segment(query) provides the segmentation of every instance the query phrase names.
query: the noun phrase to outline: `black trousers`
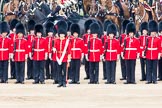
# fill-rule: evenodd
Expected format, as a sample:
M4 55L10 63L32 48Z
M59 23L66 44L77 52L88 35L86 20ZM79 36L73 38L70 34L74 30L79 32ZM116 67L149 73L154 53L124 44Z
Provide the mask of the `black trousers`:
M27 76L29 79L33 79L33 60L32 60L29 58L28 57L27 64Z
M79 82L80 78L80 67L81 63L80 59L72 59L71 62L71 66L70 64L72 71L72 81L75 82Z
M25 61L21 62L15 62L16 74L16 80L19 82L23 82L24 81L25 73Z
M107 79L107 75L106 66L106 62L105 61L101 62L103 63L103 79Z
M157 64L158 60L151 60L147 59L146 62L146 80L149 82L153 82L151 81L156 82L157 80Z
M158 77L161 81L162 79L162 58L160 58L160 60L158 62Z
M8 81L8 60L4 60L6 61L0 61L0 77L1 81L5 81L4 82Z
M11 73L11 78L16 78L16 74L15 63L14 61L10 60Z
M59 81L59 77L57 69L57 65L58 65L57 61L51 61L53 62L52 65L53 65L52 68L53 66L52 73L52 77L55 81Z
M63 62L60 66L58 63L57 68L57 69L59 76L59 84L61 85L66 84L66 80L67 68L67 62Z
M126 66L125 61L120 55L120 62L121 66L122 78L126 79Z
M89 78L90 77L89 68L89 60L88 62L85 58L85 67L86 77Z
M126 71L127 79L127 83L135 83L135 72L136 60L125 60L126 66Z
M49 58L46 60L45 68L46 72L46 78L50 79L51 77L52 79L52 73L53 75L52 71L52 67L53 69L52 65L53 67L52 62Z
M90 83L97 83L99 78L99 62L89 62L89 66L90 78Z
M115 80L116 72L116 61L106 61L106 69L107 73L106 71L107 75L107 82L111 83L115 82L116 78Z
M146 58L140 58L141 68L141 70L142 80L146 80Z
M35 82L40 82L38 81L43 82L44 82L45 79L44 76L45 78L44 73L44 69L45 61L44 60L40 61L37 61L33 60L33 64L34 78Z

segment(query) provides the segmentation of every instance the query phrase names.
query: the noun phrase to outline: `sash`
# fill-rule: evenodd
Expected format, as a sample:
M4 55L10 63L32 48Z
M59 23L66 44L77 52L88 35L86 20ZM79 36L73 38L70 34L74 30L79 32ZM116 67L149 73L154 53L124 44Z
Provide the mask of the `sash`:
M63 64L62 63L62 61L66 53L67 47L68 49L69 39L67 39L65 45L62 55L60 58L60 60L57 56L56 54L56 59L59 65Z

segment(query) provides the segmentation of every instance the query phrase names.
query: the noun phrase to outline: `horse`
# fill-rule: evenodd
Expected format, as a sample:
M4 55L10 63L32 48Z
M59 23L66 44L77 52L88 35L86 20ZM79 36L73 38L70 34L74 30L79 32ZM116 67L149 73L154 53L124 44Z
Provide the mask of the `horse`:
M137 6L137 7L134 8L134 13L135 11L134 16L135 14L135 20L136 30L139 31L140 24L143 22L148 22L150 20L156 20L155 14L154 14L153 10L147 11L144 6L140 1Z
M162 3L160 3L160 0L157 0L155 8L155 12L159 22L162 21Z
M4 4L3 8L3 12L4 20L8 22L12 20L13 19L17 18L18 10L18 8L20 0L11 0L11 1L5 4Z

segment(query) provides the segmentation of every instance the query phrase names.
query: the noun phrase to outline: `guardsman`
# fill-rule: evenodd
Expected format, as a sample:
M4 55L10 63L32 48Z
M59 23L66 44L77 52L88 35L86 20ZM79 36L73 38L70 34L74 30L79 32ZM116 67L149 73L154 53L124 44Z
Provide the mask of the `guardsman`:
M0 75L1 83L8 83L8 61L11 55L11 39L6 36L8 35L10 30L9 27L8 23L6 22L1 22L0 27L1 31L0 29L1 33L0 31L0 56L1 54L0 59Z
M52 76L54 81L53 84L58 84L59 79L58 74L57 67L56 54L56 48L54 46L55 43L58 38L57 36L56 38L57 32L56 28L53 24L53 28L54 29L50 28L50 31L53 31L53 37L52 42L51 46L52 44L51 52L49 53L49 57L51 61L52 59L52 69L53 67L52 72Z
M123 33L120 35L119 39L121 47L121 51L123 49L124 45L124 40L127 36L126 33L126 28L127 24L131 21L127 20L124 20L122 23L122 29ZM126 69L125 60L120 56L121 70L122 74L122 78L119 80L126 80Z
M28 52L27 48L28 50L27 41L28 40L24 39L25 31L25 29L23 25L24 24L18 23L16 26L16 30L17 38L14 43L13 52L13 60L15 61L16 75L16 83L15 81L16 85L18 83L24 84L25 70L25 61L27 61L28 53Z
M46 36L47 34L46 40L48 47L48 57L45 64L46 75L46 79L53 79L53 68L52 65L53 67L51 59L49 57L49 53L51 53L52 47L52 43L54 35L54 24L51 22L47 22L45 26L46 30Z
M89 61L89 66L90 80L89 84L99 84L99 63L102 57L103 50L102 46L102 42L100 38L99 40L98 34L100 33L100 28L99 24L95 22L96 23L92 23L90 26L90 30L91 34L90 35L92 36L89 41L88 43L89 45L87 46L88 50L86 50L86 60Z
M105 20L104 23L103 27L104 26L103 30L104 28L103 34L101 38L102 42L102 46L104 49L104 45L107 38L107 29L108 25L112 24L113 23L109 20ZM103 80L106 80L107 78L106 70L105 61L103 61Z
M106 62L106 68L107 78L107 82L104 84L116 84L116 78L115 80L116 72L116 63L119 58L120 54L120 46L119 39L118 41L115 37L117 32L117 28L116 28L115 24L110 24L107 28L107 35L108 37L106 41L105 40L104 51L104 59Z
M140 47L140 56L141 70L141 75L142 77L140 81L145 81L146 79L146 58L144 54L143 54L145 50L146 44L146 40L148 36L148 23L147 22L143 22L140 26L140 28L141 36L139 37Z
M146 84L151 84L149 83L157 84L157 69L158 59L160 59L161 50L160 43L160 38L156 36L159 34L157 34L158 32L158 25L156 21L152 20L150 22L149 20L148 28L150 36L147 38L146 43L147 41L146 46L146 50L145 48L146 52L146 76L147 74L146 78L146 82L147 80Z
M139 57L140 45L139 41L135 36L136 31L135 24L131 22L128 24L127 25L126 30L128 37L124 39L124 46L123 50L121 54L124 60L125 60L126 66L126 71L127 81L123 84L136 84L135 79L135 70L136 62L136 58Z
M80 28L78 24L72 24L70 28L71 29L71 33L73 36L74 37L71 41L71 62L70 67L71 65L71 69L72 75L71 73L72 81L71 80L70 84L80 84L80 70L81 60L83 59L84 55L84 47L85 49L84 44L84 42L82 38L80 38Z
M40 84L45 84L44 68L45 66L45 60L47 60L48 55L48 51L47 49L48 45L44 36L44 32L43 32L44 30L42 25L40 24L36 24L35 27L35 34L36 36L34 40L33 41L32 45L32 49L29 54L30 57L33 61L33 66L34 76L34 80L33 84L37 84L42 83Z
M158 63L158 80L161 81L162 79L162 55L161 55L160 59ZM162 47L162 21L160 22L159 23L159 31L160 45L162 49ZM161 54L162 52L162 51L161 49Z
M11 32L9 36L11 39L11 43L12 41L11 45L13 48L14 42L16 40L17 36L15 32L16 32L15 25L16 27L16 25L19 21L16 19L12 19L14 20L11 20L10 24L10 28ZM11 74L11 79L15 79L16 78L16 74L15 65L14 61L10 60Z
M31 19L31 21L30 19L27 25L28 33L27 40L28 44L28 48L31 49L32 49L32 43L35 37L35 33L34 29L36 22L35 21ZM27 79L33 79L34 75L33 74L33 59L32 61L28 55L27 64Z
M84 25L85 31L86 32L83 36L84 44L85 47L88 47L88 42L92 36L90 34L90 27L89 29L90 24L94 22L92 19L90 19L86 21ZM88 62L85 58L85 67L86 77L84 78L85 80L89 79L90 75L89 77L89 60Z
M56 47L56 58L58 65L57 69L59 76L59 83L58 87L66 87L67 79L68 69L70 65L71 57L71 50L70 39L65 37L67 36L67 30L68 29L64 27L58 27L58 34L59 38L55 41L54 46L55 49ZM66 27L67 27L67 23L64 21L60 22L66 25Z

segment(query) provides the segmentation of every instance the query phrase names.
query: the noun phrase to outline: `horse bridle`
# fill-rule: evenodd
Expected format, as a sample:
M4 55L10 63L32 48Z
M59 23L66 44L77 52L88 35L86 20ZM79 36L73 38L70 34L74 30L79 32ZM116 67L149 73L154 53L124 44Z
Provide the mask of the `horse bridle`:
M91 12L95 12L94 7L95 5L97 8L97 13L90 15L91 16L97 17L99 14L100 8L100 4L98 0L92 0L92 4L93 8L92 10L94 10ZM91 7L90 5L90 9L91 11Z
M7 5L8 10L7 11L5 15L4 16L4 17L10 15L16 15L15 11L13 10L12 12L10 8L11 6L12 1L10 1Z
M139 10L138 12L139 13L135 14L135 20L139 21L141 23L145 17L146 15L146 10L144 8L144 13L142 17L138 14L140 14ZM140 9L136 9L138 10Z

